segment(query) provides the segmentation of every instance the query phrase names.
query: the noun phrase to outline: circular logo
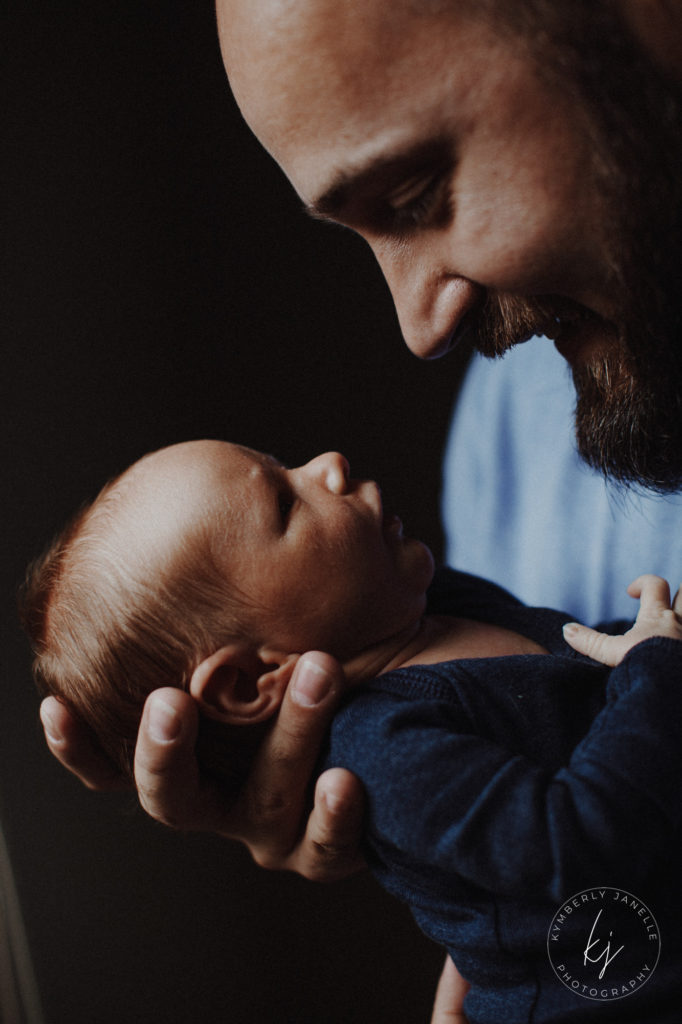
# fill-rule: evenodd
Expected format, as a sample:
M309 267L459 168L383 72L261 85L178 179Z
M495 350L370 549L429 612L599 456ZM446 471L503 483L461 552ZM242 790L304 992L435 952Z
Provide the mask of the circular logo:
M637 991L649 980L658 962L661 945L660 934L654 915L644 903L630 893L609 887L600 887L581 891L563 903L552 920L546 939L549 959L558 980L577 995L600 1002L621 999Z

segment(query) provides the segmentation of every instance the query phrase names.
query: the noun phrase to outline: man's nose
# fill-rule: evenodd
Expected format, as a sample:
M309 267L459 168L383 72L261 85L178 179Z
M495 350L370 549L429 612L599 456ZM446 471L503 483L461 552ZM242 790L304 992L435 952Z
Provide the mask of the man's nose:
M332 493L337 494L342 494L346 492L350 473L349 461L339 452L328 452L318 456L303 467L304 473L319 483Z
M468 313L481 305L485 295L485 289L462 276L447 271L426 261L422 262L417 254L406 251L381 253L374 250L392 294L404 340L413 353L423 359L435 359L445 354L456 339L457 332Z

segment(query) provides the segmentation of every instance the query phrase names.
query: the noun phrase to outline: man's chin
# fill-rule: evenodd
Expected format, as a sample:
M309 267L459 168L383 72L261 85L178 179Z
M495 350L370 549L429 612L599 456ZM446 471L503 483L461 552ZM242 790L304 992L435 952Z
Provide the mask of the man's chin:
M623 322L628 324L628 331L567 297L549 295L525 299L512 295L490 292L472 330L474 346L482 355L492 358L504 355L509 349L539 334L551 339L572 370L577 394L576 433L580 454L591 466L617 482L669 494L682 489L682 355L668 343L664 351L660 339L669 335L654 323L623 312Z
M675 386L668 388L667 403L661 393L660 380L652 387L629 369L627 361L614 358L612 351L611 358L597 356L585 361L580 360L572 367L577 396L576 415L576 437L579 453L586 462L605 476L623 485L665 494L682 490L682 410Z

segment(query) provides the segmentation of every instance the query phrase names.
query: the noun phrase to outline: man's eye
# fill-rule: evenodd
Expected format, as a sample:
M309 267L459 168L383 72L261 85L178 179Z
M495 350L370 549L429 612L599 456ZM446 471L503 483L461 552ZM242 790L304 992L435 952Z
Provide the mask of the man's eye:
M399 233L409 231L425 225L436 226L450 216L450 206L447 195L447 177L438 171L430 177L412 180L385 200L385 212L386 226L391 230Z

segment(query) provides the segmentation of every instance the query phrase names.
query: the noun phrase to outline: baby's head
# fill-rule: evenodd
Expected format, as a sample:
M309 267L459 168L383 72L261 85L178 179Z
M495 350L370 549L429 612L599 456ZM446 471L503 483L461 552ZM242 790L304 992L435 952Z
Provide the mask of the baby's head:
M258 736L277 712L299 654L312 649L325 650L345 662L412 627L422 615L434 562L422 543L403 537L399 519L384 516L379 488L372 482L351 480L345 458L328 452L294 470L269 457L226 442L200 441L176 445L148 455L104 488L96 500L80 512L29 574L23 600L23 618L35 649L34 672L40 688L64 700L94 728L105 750L129 773L143 704L152 689L171 684L191 691L206 718L225 727L251 725Z

